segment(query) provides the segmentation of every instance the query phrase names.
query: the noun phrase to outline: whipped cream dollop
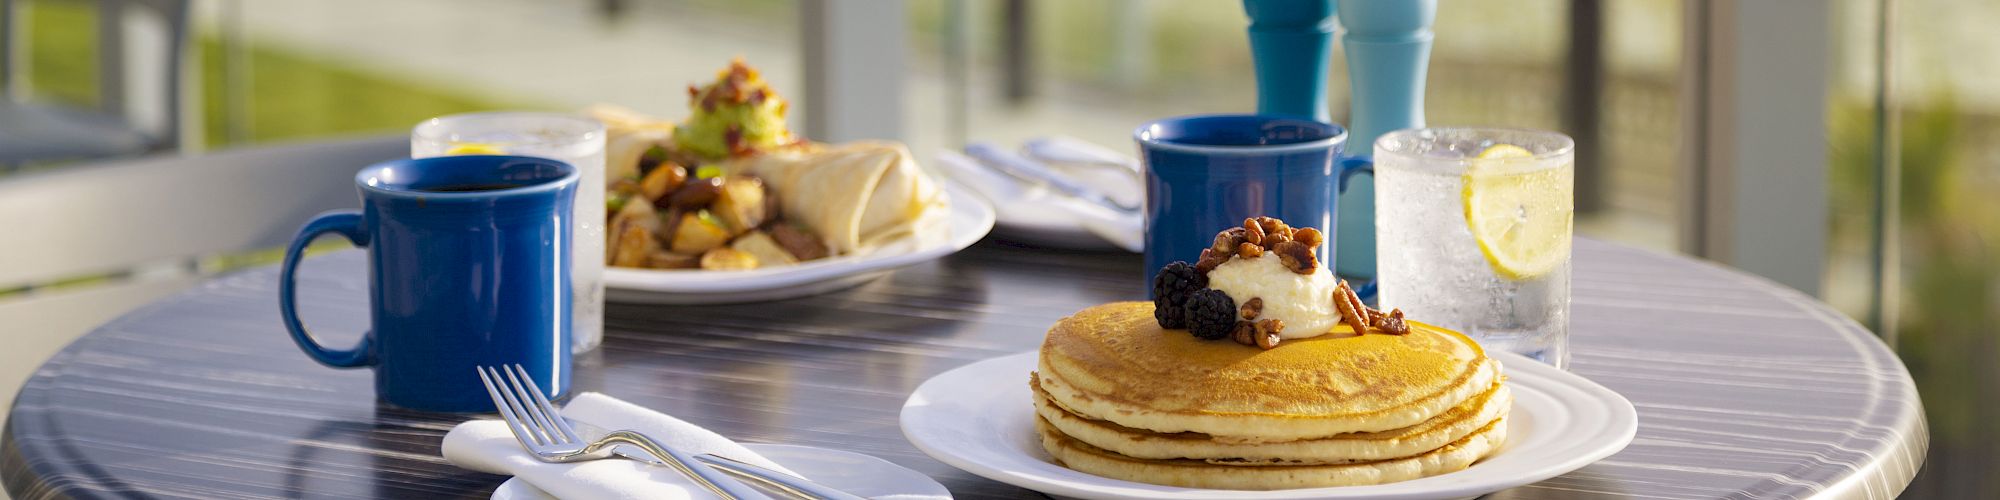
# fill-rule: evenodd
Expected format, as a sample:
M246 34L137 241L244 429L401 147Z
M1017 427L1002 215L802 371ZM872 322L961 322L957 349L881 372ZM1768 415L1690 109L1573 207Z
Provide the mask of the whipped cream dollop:
M1256 258L1235 257L1208 272L1208 287L1228 294L1239 307L1238 315L1241 320L1241 305L1253 298L1261 298L1262 310L1256 320L1275 319L1285 323L1279 337L1286 339L1308 338L1326 334L1338 324L1340 316L1331 299L1339 284L1326 265L1317 266L1311 274L1299 274L1284 266L1277 255L1267 252Z

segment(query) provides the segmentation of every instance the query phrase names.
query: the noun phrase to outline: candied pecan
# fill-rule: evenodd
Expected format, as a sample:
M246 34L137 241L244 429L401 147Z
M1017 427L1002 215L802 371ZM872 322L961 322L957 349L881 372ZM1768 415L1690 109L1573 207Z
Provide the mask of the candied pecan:
M1384 333L1395 335L1406 335L1411 332L1404 318L1403 312L1398 309L1393 309L1389 313L1383 314L1379 320L1375 323L1376 328Z
M1364 334L1369 330L1366 315L1366 307L1345 280L1340 280L1333 297L1337 310L1340 314L1342 323L1347 325L1357 334Z
M1289 234L1280 232L1278 233L1269 233L1264 236L1262 245L1268 249L1274 249L1285 243L1293 240Z
M1291 236L1292 240L1301 242L1308 246L1316 249L1324 243L1324 236L1317 228L1305 227L1307 228L1297 228Z
M1267 350L1275 347L1282 341L1281 333L1284 328L1284 324L1281 320L1273 319L1258 320L1254 325L1256 346Z
M1231 339L1237 343L1248 346L1252 346L1257 345L1256 338L1256 329L1251 322L1245 321L1239 321L1231 333Z
M1298 274L1311 274L1317 269L1318 263L1313 248L1297 241L1286 241L1275 246L1271 250L1278 254L1281 263L1288 269Z
M1255 320L1261 312L1263 307L1263 303L1260 297L1253 297L1240 306L1240 313L1243 319L1248 320Z
M1262 228L1255 218L1246 218L1243 224L1242 228L1244 232L1244 241L1251 244L1260 246L1264 245L1265 234Z
M1246 237L1244 228L1231 228L1218 233L1215 238L1214 242L1210 248L1221 255L1225 259L1230 256L1245 239Z
M1282 234L1288 237L1292 235L1293 229L1281 220L1269 217L1258 217L1258 221L1261 225L1265 235Z
M1255 259L1261 257L1265 250L1264 247L1259 246L1249 241L1246 241L1238 245L1237 255L1247 259Z
M1220 265L1226 262L1231 257L1229 253L1218 252L1213 249L1204 249L1201 254L1195 265L1196 270L1204 274L1213 270Z

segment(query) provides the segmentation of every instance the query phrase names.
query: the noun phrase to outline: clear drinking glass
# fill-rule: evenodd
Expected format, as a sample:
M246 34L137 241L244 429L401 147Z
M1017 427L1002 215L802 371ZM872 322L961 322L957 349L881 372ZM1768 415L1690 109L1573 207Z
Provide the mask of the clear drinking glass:
M1562 368L1566 367L1573 221L1574 146L1571 138L1556 132L1492 128L1431 128L1396 131L1379 137L1374 147L1379 294L1383 308L1401 308L1411 319L1461 331L1490 349L1516 352Z
M573 232L571 276L573 289L572 312L573 353L582 353L593 349L601 342L605 292L602 277L605 266L606 220L605 189L605 127L599 121L578 115L531 112L493 112L451 115L427 120L417 125L412 132L412 157L420 158L458 154L505 154L548 158L571 163L581 174L572 211Z

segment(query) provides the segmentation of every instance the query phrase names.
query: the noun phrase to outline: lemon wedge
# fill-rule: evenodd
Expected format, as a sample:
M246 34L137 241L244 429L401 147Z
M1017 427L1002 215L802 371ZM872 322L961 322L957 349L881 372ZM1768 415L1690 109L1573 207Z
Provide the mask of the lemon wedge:
M506 154L498 146L484 143L466 142L459 142L452 145L445 153L447 155L501 155Z
M1496 144L1482 151L1463 174L1462 198L1468 227L1484 256L1499 276L1511 280L1525 280L1545 275L1567 262L1570 256L1573 225L1573 168L1556 167L1524 169L1522 161L1535 156L1529 150L1511 144Z

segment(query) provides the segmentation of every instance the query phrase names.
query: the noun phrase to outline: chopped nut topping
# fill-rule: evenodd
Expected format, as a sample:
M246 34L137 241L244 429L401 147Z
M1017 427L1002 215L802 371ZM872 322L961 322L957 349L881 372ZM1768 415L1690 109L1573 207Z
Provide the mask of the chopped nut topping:
M1239 321L1236 325L1231 334L1231 339L1240 344L1248 346L1253 346L1257 345L1256 336L1256 329L1252 323L1247 321Z
M1258 320L1254 325L1256 346L1266 350L1274 348L1282 341L1281 333L1284 328L1284 324L1281 320L1273 319Z
M1277 252L1283 265L1298 274L1310 274L1316 271L1319 264L1316 254L1318 248L1325 240L1324 234L1315 228L1292 228L1281 220L1270 217L1253 217L1245 219L1241 227L1232 227L1218 232L1210 248L1205 249L1195 266L1201 273L1206 273L1227 262L1230 258L1240 256L1247 259L1256 259L1269 252Z
M1320 231L1314 228L1297 228L1291 236L1294 241L1298 241L1316 249L1324 243L1324 236Z
M1406 335L1411 332L1404 318L1403 312L1398 309L1394 309L1386 314L1377 313L1380 317L1374 324L1377 329L1385 333L1396 335Z
M1241 228L1231 228L1217 234L1211 249L1218 253L1222 254L1226 258L1238 248L1240 244L1246 241L1246 232Z
M1292 237L1287 233L1272 233L1265 236L1263 243L1266 248L1275 248L1284 243L1292 241Z
M1261 257L1264 252L1264 248L1248 241L1239 244L1237 254L1243 258L1248 259L1255 259Z
M1340 280L1332 298L1341 317L1341 322L1349 327L1358 334L1364 334L1368 331L1367 308L1361 301L1358 296L1345 280Z
M1312 274L1317 268L1318 264L1314 248L1297 241L1285 241L1275 246L1272 251L1278 254L1281 263L1288 269L1299 274Z
M1195 265L1197 272L1206 273L1213 270L1230 258L1231 253L1219 252L1212 248L1203 250Z
M1366 334L1371 327L1378 332L1394 335L1406 335L1410 333L1410 329L1402 311L1398 308L1386 313L1365 305L1354 290L1345 280L1340 280L1332 298L1340 315L1341 323L1350 327L1357 334Z
M1253 297L1240 306L1240 313L1243 319L1248 320L1255 320L1261 314L1263 306L1263 302L1260 297Z
M1292 228L1279 219L1270 217L1257 217L1256 220L1262 227L1266 234L1280 233L1288 235L1293 232Z

